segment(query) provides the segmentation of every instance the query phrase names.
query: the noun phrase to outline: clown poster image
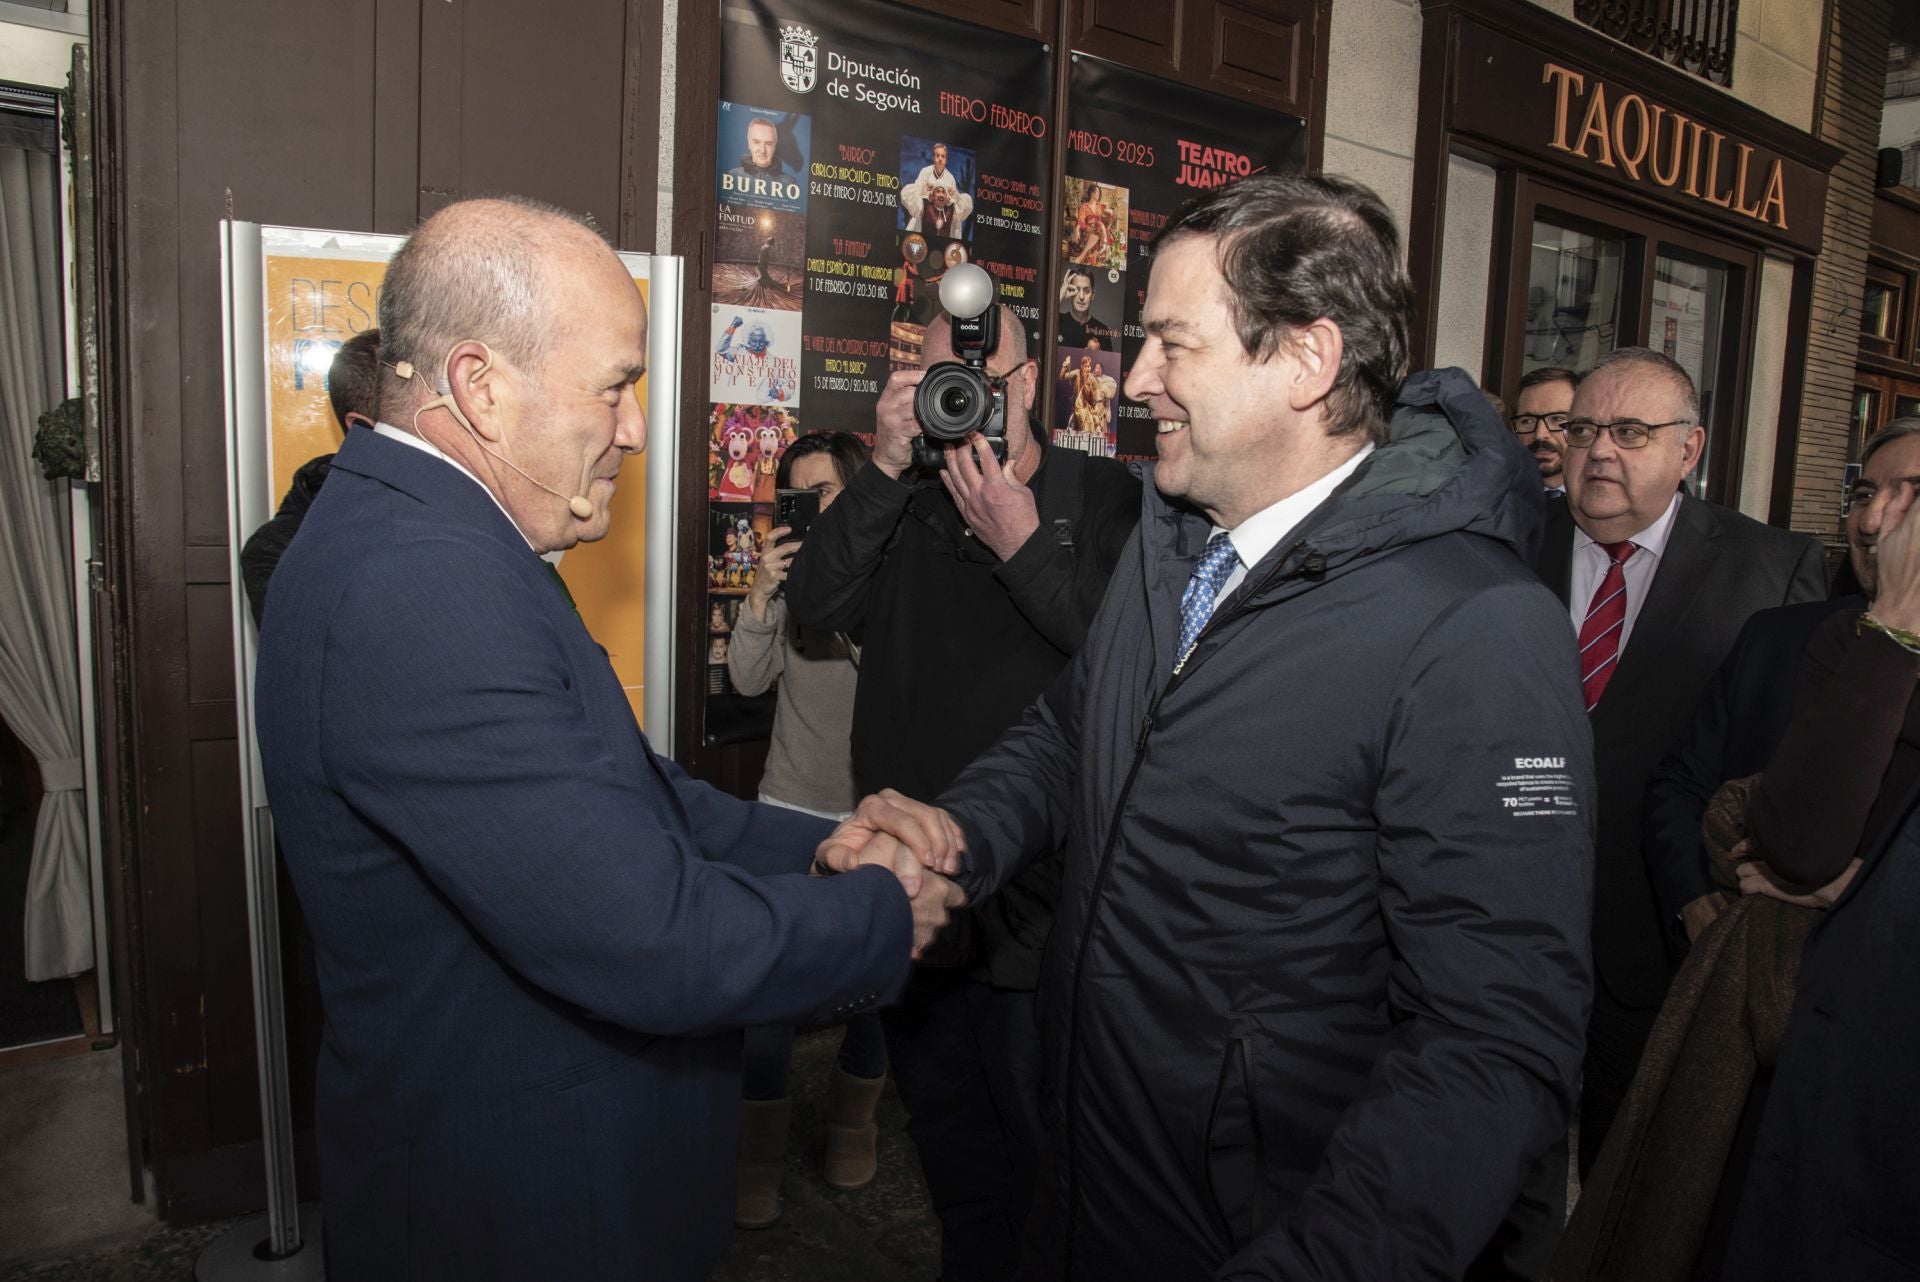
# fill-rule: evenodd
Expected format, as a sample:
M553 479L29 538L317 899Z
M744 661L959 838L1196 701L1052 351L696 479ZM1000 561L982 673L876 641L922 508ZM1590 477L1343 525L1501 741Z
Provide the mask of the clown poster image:
M709 399L715 402L796 407L800 401L801 318L796 312L716 304L712 306L712 338Z

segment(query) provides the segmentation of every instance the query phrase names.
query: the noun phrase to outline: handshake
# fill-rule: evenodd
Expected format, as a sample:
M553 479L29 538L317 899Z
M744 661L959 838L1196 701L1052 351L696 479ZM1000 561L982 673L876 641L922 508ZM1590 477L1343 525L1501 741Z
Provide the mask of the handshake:
M965 893L948 878L957 871L965 840L956 822L943 810L913 800L889 788L864 799L851 817L844 821L815 851L814 874L833 875L875 864L889 868L898 877L912 904L914 957L919 957L949 920L951 912L966 905Z

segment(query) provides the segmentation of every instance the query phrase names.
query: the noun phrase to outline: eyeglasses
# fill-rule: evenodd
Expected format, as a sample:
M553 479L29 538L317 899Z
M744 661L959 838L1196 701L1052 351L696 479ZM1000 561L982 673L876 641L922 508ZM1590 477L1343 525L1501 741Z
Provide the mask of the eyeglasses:
M1515 434L1523 436L1535 435L1539 427L1544 425L1548 430L1558 433L1564 430L1569 415L1564 412L1543 414L1525 414L1515 415L1510 422L1511 428Z
M1616 445L1623 449L1637 449L1647 445L1651 432L1667 427L1691 424L1686 419L1651 424L1632 419L1622 419L1609 423L1600 423L1591 419L1567 419L1562 429L1570 446L1584 449L1594 444L1603 431L1610 433Z

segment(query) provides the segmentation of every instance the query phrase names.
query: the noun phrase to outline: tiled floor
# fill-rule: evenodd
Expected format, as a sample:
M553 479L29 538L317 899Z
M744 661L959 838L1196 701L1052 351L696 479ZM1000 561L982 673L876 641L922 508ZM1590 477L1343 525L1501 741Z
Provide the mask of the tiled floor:
M712 1277L720 1282L924 1282L938 1272L938 1233L910 1145L903 1132L904 1114L891 1090L881 1104L880 1174L867 1189L847 1193L827 1187L820 1175L825 1093L840 1035L836 1030L803 1036L796 1044L793 1086L796 1103L783 1217L772 1229L737 1233L729 1254ZM80 1061L91 1075L107 1077L112 1093L107 1125L118 1165L75 1174L71 1183L92 1193L48 1212L72 1219L68 1246L37 1254L31 1262L0 1263L0 1282L190 1282L195 1259L226 1225L168 1230L126 1202L117 1051ZM25 1129L10 1100L0 1106L0 1262L10 1257L8 1223L16 1225L29 1171L45 1184L41 1163L15 1162L14 1128ZM0 1080L0 1097L24 1079ZM96 1226L83 1237L80 1227Z

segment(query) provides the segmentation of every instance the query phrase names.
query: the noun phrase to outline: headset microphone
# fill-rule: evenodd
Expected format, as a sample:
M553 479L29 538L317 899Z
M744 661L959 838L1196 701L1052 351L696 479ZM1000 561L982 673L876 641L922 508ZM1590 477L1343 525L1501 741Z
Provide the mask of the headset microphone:
M459 425L468 432L476 446L538 488L566 502L570 515L581 521L589 520L594 514L593 504L585 492L590 487L592 459L588 460L583 470L580 493L571 496L565 495L531 476L513 462L487 446L451 394L450 375L451 352L449 351L436 397L424 403L415 412L413 425L415 434L419 436L418 416L434 408L445 408ZM415 377L417 372L411 362L401 361L390 366L400 379L409 380ZM477 373L486 373L494 360L489 346L480 343L487 356Z

